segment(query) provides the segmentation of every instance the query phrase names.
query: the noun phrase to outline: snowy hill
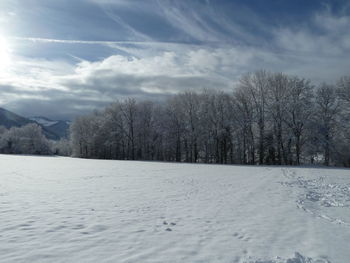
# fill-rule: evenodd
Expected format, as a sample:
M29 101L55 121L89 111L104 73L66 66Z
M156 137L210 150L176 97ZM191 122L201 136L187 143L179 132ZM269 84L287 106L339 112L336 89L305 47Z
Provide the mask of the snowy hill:
M55 121L48 119L49 118L38 116L40 117L30 117L29 119L38 123L46 127L48 127L53 125L57 123L59 121Z
M34 121L43 126L48 130L53 133L57 134L60 138L67 138L68 136L68 134L70 123L69 121L57 120L52 120L48 118L40 116L36 116L34 117L30 117L31 120Z
M47 127L47 129L56 134L61 138L68 138L69 132L70 122L68 121L59 120L55 123Z
M340 169L201 165L167 163L95 160L47 157L13 156L0 155L1 178L0 191L1 201L0 262L213 262L286 263L347 263L350 258L350 169Z

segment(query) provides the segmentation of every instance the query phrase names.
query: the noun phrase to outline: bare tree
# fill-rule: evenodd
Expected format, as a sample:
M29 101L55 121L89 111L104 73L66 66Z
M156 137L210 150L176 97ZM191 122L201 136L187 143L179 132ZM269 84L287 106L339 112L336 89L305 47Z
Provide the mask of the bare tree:
M198 137L200 132L199 127L199 97L197 93L191 92L186 92L178 95L180 103L184 118L183 120L185 125L185 133L184 142L185 158L187 162L197 162L198 158Z
M267 95L269 82L268 75L266 71L258 71L254 73L249 73L243 76L240 80L240 87L245 90L250 97L253 104L254 110L254 121L256 121L259 132L258 140L259 140L258 144L259 154L259 163L262 164L264 163L264 159L265 149L264 144L266 123L267 113Z
M337 85L338 87L338 94L340 99L345 101L349 103L350 103L350 76L344 76L339 80Z
M291 131L294 137L294 141L296 160L296 164L300 164L301 153L302 151L302 147L307 139L306 129L309 127L310 119L313 113L313 88L310 83L311 82L297 77L289 78L288 87L289 96L287 102L287 108L285 122Z
M218 163L267 164L300 164L314 161L316 156L323 156L324 164L350 165L350 137L348 88L349 79L344 77L340 80L336 89L332 86L324 84L315 91L310 81L280 73L258 71L243 76L232 94L222 92L205 90L201 93L186 92L171 96L167 101L160 103L130 99L113 103L105 109L76 119L71 126L71 143L74 156L89 158L134 159ZM6 141L6 128L1 136L1 149L10 149L15 152L21 136L15 128L10 139Z
M338 99L337 99L335 87L327 84L323 84L316 90L316 116L318 124L319 140L323 148L324 160L324 164L328 166L330 163L330 159L332 143L336 130L337 124L337 115L340 109Z
M269 80L269 90L268 94L269 114L271 117L273 124L274 137L276 142L276 148L277 160L278 164L290 164L288 153L290 144L289 138L284 138L284 132L285 130L284 125L284 121L286 117L287 111L288 93L289 95L288 84L288 76L282 73L275 73L270 75Z
M138 111L137 110L137 104L135 99L130 98L125 101L121 104L120 105L123 121L126 124L122 127L124 127L124 131L127 138L127 151L128 155L131 160L135 160L135 129L135 125Z
M239 141L238 143L240 144L238 148L241 156L239 161L242 163L246 163L255 164L255 137L253 129L254 111L253 103L250 95L248 90L243 89L245 88L241 86L236 89L234 93L233 106L233 116L235 123L236 128L239 132L238 135Z

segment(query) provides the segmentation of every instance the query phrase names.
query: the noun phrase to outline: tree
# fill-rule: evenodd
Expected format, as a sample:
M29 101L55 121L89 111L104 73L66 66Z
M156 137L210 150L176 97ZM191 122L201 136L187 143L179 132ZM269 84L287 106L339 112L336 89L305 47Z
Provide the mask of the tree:
M122 118L124 125L123 124L124 130L124 134L126 135L127 139L127 151L128 157L132 159L130 160L135 160L135 125L138 111L137 108L136 100L134 99L129 98L122 103L120 105L120 109L122 114Z
M106 142L109 154L109 158L116 159L126 159L125 152L125 130L123 121L122 116L121 108L121 104L118 100L117 102L113 103L107 107L103 113L105 119L104 128L107 130L108 134L106 138Z
M319 141L323 149L324 160L324 164L328 166L330 164L332 143L337 129L338 119L338 114L340 110L339 103L336 94L335 87L327 84L323 84L316 90L316 117L318 125L318 129Z
M232 106L233 112L232 112L236 128L238 133L236 137L240 141L235 141L238 145L237 149L240 156L239 161L241 163L246 163L255 164L255 137L253 129L254 111L253 103L249 91L245 90L243 86L240 86L234 91L233 104Z
M284 121L287 117L288 93L289 95L288 84L288 76L282 73L275 73L270 75L269 80L268 100L269 114L271 117L273 125L273 131L276 144L277 164L290 164L290 158L289 154L290 150L290 138L289 134L285 134L285 121Z
M344 76L339 80L337 85L338 87L338 94L340 99L345 101L349 103L350 103L350 76Z
M185 123L184 121L185 117L183 109L181 105L181 100L180 96L174 96L168 99L164 108L164 112L159 117L164 122L160 124L160 126L165 135L167 148L174 154L169 154L169 160L174 160L177 162L181 162L183 159L183 146L185 139Z
M255 164L294 164L313 163L322 156L325 165L350 165L350 127L349 78L343 77L338 83L337 88L324 84L315 90L310 81L294 76L263 71L243 75L232 94L222 92L205 90L201 92L190 91L174 95L164 102L138 101L131 98L113 103L105 109L76 119L71 126L70 142L74 156L89 158L174 161ZM6 129L0 133L2 151L16 152L22 134L14 128L10 137ZM66 142L62 142L61 149L67 146Z
M156 136L154 114L154 104L149 101L143 101L138 104L139 114L136 123L136 136L138 141L137 158L144 160L152 160L154 156L153 146L155 142Z
M76 118L73 122L70 127L70 135L72 148L72 152L73 156L85 158L97 157L93 155L97 150L94 146L94 141L95 137L98 133L100 126L98 122L98 115L96 111L95 113L91 115L83 116Z
M52 142L51 146L53 154L61 156L71 156L72 152L72 151L69 139L63 138L58 141L56 141Z
M5 153L20 154L29 154L46 155L51 154L50 146L48 141L43 134L40 126L36 124L28 124L22 127L13 127L10 129L4 131L1 137L1 151Z
M257 124L259 132L258 140L259 140L258 146L259 152L259 164L263 164L264 162L265 149L264 144L266 124L267 112L267 96L269 81L267 72L262 70L263 71L258 71L254 73L249 73L243 76L240 80L240 88L246 90L247 94L250 98L253 104L254 114L254 120Z
M293 77L289 79L288 85L289 95L287 103L286 118L284 120L287 125L291 131L293 135L294 139L295 153L296 157L294 162L299 165L301 156L302 148L307 139L306 129L310 128L309 127L310 119L313 113L313 88L310 83L311 82L297 77Z
M199 125L199 97L197 93L191 92L186 92L178 95L179 97L179 103L183 112L181 113L184 117L183 121L185 126L184 148L185 152L185 160L188 162L197 162L198 158L198 138L200 134Z
M335 143L336 151L337 158L336 159L338 165L350 166L350 76L345 76L340 79L337 84L337 92L340 106L339 121L338 127L340 128L337 135Z

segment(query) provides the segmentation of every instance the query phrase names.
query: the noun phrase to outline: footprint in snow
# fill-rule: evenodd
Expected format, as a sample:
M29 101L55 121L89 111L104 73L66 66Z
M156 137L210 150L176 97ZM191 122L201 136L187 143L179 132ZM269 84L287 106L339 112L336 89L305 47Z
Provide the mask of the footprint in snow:
M167 221L163 221L163 225L167 225L174 226L177 224L173 222L169 223ZM173 230L169 227L165 229L167 230L165 231L171 231Z
M242 241L246 241L247 242L251 240L252 239L248 236L243 235L245 234L240 234L237 232L236 231L233 235L233 236Z

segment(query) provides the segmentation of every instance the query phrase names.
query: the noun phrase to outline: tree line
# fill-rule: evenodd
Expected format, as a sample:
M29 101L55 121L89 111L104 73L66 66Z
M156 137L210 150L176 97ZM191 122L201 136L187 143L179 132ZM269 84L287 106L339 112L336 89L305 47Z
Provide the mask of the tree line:
M104 109L75 119L70 128L70 144L73 156L85 158L93 158L127 160L152 160L182 162L196 162L230 164L267 164L290 165L321 163L328 165L350 166L350 77L342 77L336 85L323 84L316 86L306 79L281 73L272 73L263 70L243 75L232 93L209 90L199 92L189 91L174 95L164 102L140 101L131 98L113 103Z

